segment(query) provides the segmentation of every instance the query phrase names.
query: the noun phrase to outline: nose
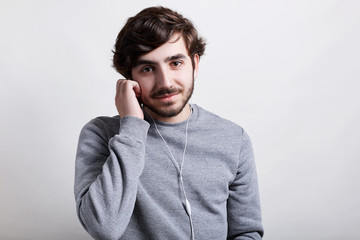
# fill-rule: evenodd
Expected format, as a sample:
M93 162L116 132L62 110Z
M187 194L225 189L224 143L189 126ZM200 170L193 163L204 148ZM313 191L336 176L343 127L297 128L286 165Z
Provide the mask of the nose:
M156 80L157 88L161 89L170 88L172 85L171 76L169 72L166 68L159 68L157 73Z

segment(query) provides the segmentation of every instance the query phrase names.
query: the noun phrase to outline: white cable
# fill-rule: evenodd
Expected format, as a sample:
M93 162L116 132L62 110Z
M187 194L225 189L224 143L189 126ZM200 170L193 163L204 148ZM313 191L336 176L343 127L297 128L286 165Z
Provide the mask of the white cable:
M191 240L195 240L194 234L194 230L191 212L191 206L187 198L183 182L182 173L185 157L186 150L187 146L188 128L189 119L190 119L192 111L192 107L191 110L190 115L188 118L186 123L185 136L185 141L183 154L181 163L180 168L176 161L174 156L170 148L159 130L155 121L148 113L154 124L156 130L159 135L165 144L171 156L171 160L175 166L178 171L179 174L180 184L181 189L184 195L185 201L184 207L189 217L191 230Z

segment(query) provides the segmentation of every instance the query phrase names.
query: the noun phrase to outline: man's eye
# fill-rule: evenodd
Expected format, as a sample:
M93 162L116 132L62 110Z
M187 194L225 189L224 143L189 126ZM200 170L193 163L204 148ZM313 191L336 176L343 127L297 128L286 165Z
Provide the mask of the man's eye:
M152 71L153 70L152 67L148 66L149 67L145 67L141 69L141 72L147 73Z
M173 61L172 64L172 66L177 67L178 67L183 63L180 61Z

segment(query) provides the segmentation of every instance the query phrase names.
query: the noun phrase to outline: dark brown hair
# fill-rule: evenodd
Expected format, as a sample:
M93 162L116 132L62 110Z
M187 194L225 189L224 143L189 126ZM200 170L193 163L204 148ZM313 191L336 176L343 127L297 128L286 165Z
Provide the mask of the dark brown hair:
M168 41L172 37L174 33L179 33L183 37L188 53L191 58L194 66L194 57L196 53L201 57L204 53L206 44L203 38L199 37L197 31L191 22L178 13L170 9L162 7L151 7L143 10L133 17L129 18L125 25L119 33L116 40L113 61L114 68L127 79L131 78L131 70L136 64L139 57L159 47Z

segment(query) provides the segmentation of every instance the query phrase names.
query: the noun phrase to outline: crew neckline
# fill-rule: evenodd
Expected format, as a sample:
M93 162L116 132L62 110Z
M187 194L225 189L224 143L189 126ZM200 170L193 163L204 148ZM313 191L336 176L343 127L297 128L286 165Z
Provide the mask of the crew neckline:
M155 118L154 120L158 126L169 126L169 127L185 125L188 120L188 119L186 119L183 121L174 123L170 123L156 120ZM189 103L191 109L191 113L189 117L190 119L189 118L189 123L193 122L197 119L198 115L198 108L196 104L193 104ZM153 128L154 124L153 121L150 115L143 109L144 116L144 120L146 120Z

